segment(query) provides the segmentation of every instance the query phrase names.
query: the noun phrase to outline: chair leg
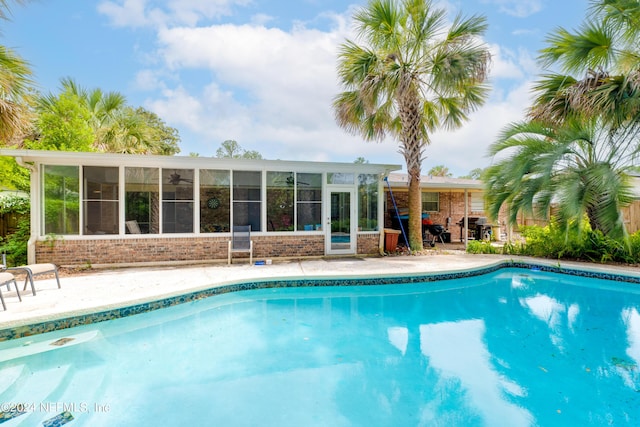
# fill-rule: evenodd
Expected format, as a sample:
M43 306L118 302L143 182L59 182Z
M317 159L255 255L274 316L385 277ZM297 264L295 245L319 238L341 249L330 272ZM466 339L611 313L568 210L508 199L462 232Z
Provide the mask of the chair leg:
M34 283L33 275L30 269L26 268L24 270L26 273L25 283L23 289L23 291L27 289L27 285L29 282L32 290L32 293L35 297L36 291Z
M58 288L61 289L61 285L60 282L57 267L55 271L54 270L56 280L57 282Z
M21 303L22 301L22 296L20 296L20 289L18 289L18 281L17 283L15 279L13 279L13 287L16 288L16 294L18 294L18 301L19 299Z
M6 306L3 295L2 296L2 292L0 289L0 301L2 305L4 310L6 311Z

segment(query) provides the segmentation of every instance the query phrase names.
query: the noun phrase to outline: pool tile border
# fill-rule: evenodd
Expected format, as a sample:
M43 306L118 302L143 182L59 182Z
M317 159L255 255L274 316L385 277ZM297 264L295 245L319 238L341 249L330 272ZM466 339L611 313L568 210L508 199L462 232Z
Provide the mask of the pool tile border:
M640 284L640 277L630 276L621 274L600 272L526 262L516 261L502 261L494 265L470 270L441 273L423 274L407 276L397 276L334 278L296 279L274 279L242 282L213 287L184 294L160 299L155 301L79 315L27 325L0 330L0 341L5 341L100 322L152 311L227 293L255 289L309 287L352 286L363 286L397 284L406 284L456 279L472 277L491 273L504 268L516 268L558 273L582 277L594 278L614 281Z

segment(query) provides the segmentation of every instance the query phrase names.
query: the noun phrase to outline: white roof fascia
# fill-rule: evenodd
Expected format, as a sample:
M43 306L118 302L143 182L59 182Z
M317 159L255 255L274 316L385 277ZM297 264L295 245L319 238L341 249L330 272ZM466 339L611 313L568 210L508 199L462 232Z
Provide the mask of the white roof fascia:
M423 175L421 178L421 188L426 189L464 190L477 191L484 191L484 183L480 180L458 178L438 177L434 177ZM408 174L403 174L393 173L388 175L388 181L392 188L408 188Z
M250 159L232 159L209 157L146 155L82 152L70 152L56 151L0 149L0 156L16 157L27 163L58 165L118 166L180 168L252 170L311 172L346 172L380 174L387 174L392 171L401 169L402 165L380 164L367 164L301 161L266 160Z

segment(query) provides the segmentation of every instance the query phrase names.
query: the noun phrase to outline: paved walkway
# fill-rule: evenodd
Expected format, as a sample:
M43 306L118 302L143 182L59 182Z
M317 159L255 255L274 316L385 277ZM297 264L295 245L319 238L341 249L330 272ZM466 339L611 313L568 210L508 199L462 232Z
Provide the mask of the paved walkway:
M394 275L412 275L426 273L467 270L492 265L515 257L492 255L477 255L458 252L433 255L362 258L319 259L313 260L276 262L271 265L249 265L245 262L231 265L222 264L155 268L150 267L97 270L82 274L60 277L62 289L58 289L54 279L36 279L37 296L33 296L29 288L21 293L23 301L18 301L15 291L2 289L8 311L0 311L0 330L25 325L108 309L122 307L155 300L221 285L255 279L283 278L360 277L374 277ZM564 266L578 265L592 270L633 275L640 275L637 268L615 267L591 264L563 263ZM558 262L528 259L530 261L558 266Z

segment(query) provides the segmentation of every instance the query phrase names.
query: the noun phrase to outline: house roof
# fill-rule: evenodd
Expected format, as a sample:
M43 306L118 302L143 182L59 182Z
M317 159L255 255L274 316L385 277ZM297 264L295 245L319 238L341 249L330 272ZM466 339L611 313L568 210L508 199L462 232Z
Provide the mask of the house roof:
M421 188L426 189L434 189L456 191L461 191L465 190L472 191L484 191L484 183L480 180L457 178L423 175L421 178ZM388 174L388 182L392 188L408 188L408 174L392 173Z

